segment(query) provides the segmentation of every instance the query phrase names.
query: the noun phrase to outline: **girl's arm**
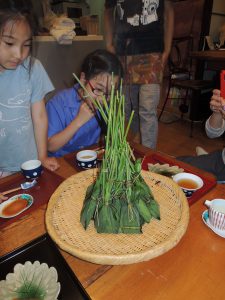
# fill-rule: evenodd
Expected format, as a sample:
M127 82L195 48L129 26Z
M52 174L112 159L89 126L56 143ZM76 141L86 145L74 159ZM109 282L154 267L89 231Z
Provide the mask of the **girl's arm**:
M52 171L58 169L59 165L57 161L54 157L48 157L47 152L47 132L48 124L47 115L45 107L44 98L43 100L33 103L31 107L32 118L34 130L35 139L37 147L38 155L39 160L42 162L43 166Z
M83 102L80 107L79 111L77 115L71 123L63 130L50 137L48 140L48 150L51 152L55 152L65 145L65 144L69 142L74 135L80 128L82 126L91 119L94 115L94 114L86 102Z
M171 49L172 41L173 37L174 25L174 11L171 3L169 2L171 1L165 1L164 23L164 51L162 55L162 62L164 67L169 56Z
M114 12L114 8L105 8L104 13L104 19L105 29L105 33L106 49L112 53L116 54L115 53L115 49L113 44L113 40L114 22L114 16L113 18Z

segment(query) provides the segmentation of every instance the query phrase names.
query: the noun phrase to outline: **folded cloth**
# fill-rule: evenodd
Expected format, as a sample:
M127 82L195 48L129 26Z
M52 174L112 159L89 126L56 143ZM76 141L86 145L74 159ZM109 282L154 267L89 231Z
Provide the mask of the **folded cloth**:
M59 44L72 44L72 41L75 35L75 30L74 32L75 26L75 24L73 20L64 16L60 16L62 17L55 17L53 21L50 30L50 34L56 39Z
M73 38L74 38L76 34L75 34L74 30L62 29L51 29L50 32L52 36L56 39L58 43L63 44L72 44Z
M65 17L61 16L63 17L59 17L55 18L52 24L52 28L57 29L62 29L66 28L71 29L71 30L75 28L75 24L73 20L69 18Z
M61 45L71 45L72 44L72 40L68 39L61 39L58 43Z

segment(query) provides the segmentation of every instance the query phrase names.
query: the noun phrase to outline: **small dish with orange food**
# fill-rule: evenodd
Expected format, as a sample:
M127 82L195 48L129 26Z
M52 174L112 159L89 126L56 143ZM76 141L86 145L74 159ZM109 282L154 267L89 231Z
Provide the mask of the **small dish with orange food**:
M19 194L12 197L0 204L0 217L3 218L10 218L14 217L18 215L29 208L33 203L33 198L31 195L27 194Z

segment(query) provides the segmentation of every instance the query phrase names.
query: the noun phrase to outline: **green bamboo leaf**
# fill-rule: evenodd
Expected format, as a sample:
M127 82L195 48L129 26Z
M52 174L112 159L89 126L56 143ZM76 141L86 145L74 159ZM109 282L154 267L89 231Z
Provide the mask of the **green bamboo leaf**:
M92 183L92 184L88 186L85 197L85 201L90 198L93 190L93 188L95 184L96 183Z
M132 205L124 203L121 209L120 225L119 232L127 234L138 234L142 233L141 226L140 218L137 208Z
M114 218L119 222L121 211L121 198L115 200L111 203L113 204L111 205Z
M136 173L140 174L142 166L142 160L141 159L137 159L135 162L134 167Z
M142 216L145 221L145 222L149 223L151 219L151 217L152 217L150 212L146 204L142 199L138 199L135 203L136 206L138 210L140 215Z
M99 209L98 214L98 218L95 219L95 226L97 230L98 233L118 233L118 223L114 217L113 215L112 208L108 205L104 205Z
M151 213L152 217L154 217L156 219L160 220L160 212L159 205L155 200L151 200L147 205Z
M89 198L84 204L84 205L81 212L80 221L84 228L87 229L88 225L89 226L91 219L93 219L97 205L97 200L96 202L93 198Z

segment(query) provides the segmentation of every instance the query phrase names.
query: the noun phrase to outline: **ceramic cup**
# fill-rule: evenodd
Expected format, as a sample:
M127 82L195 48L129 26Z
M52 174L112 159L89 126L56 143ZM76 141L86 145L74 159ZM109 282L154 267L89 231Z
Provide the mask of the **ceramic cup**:
M173 176L173 180L181 187L186 196L187 197L191 197L194 192L199 189L202 188L203 184L204 184L202 179L198 176L190 173L182 172L183 173L179 173Z
M78 152L76 156L76 161L78 166L84 169L88 169L97 167L97 152L92 150L85 150Z
M214 199L210 201L208 200L205 201L205 205L209 208L208 213L209 211L209 220L211 225L215 228L221 230L225 230L225 199Z
M42 168L41 161L39 160L31 160L24 162L21 166L21 171L25 178L30 179L38 178L41 174L43 169Z

